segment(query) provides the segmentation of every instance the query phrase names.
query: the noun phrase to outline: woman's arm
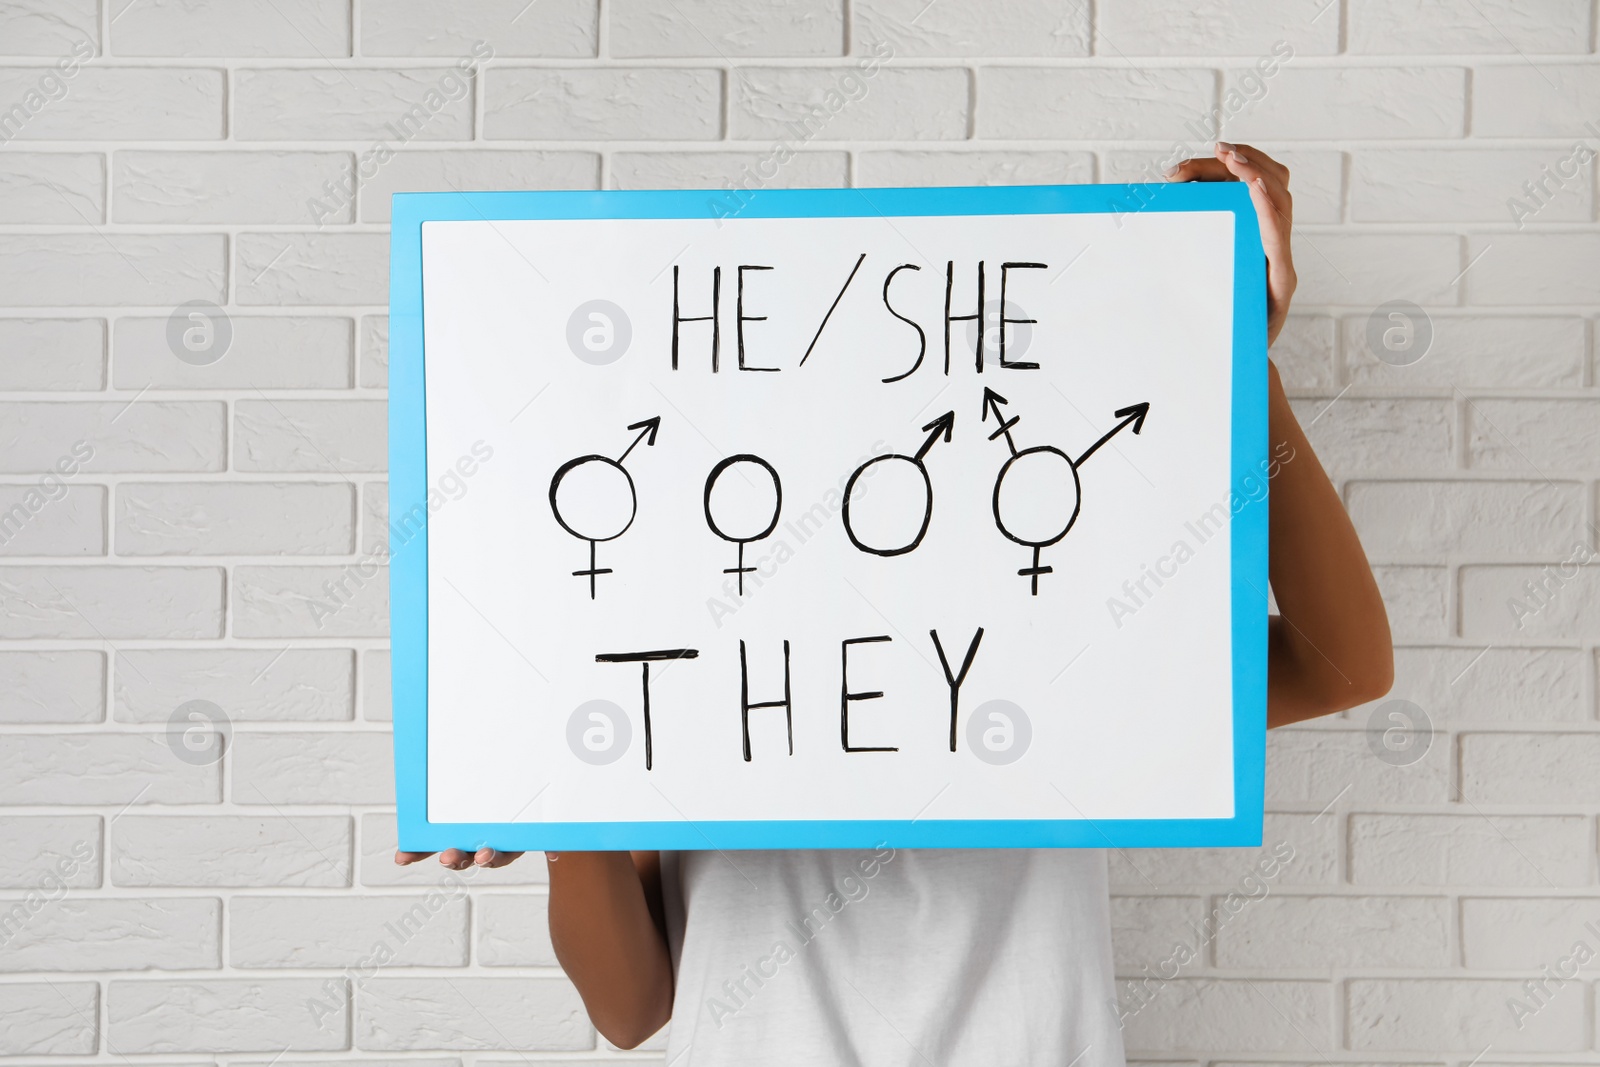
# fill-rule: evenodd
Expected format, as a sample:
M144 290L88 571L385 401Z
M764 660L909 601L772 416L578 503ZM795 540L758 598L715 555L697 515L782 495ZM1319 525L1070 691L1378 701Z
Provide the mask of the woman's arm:
M658 852L565 852L547 854L549 873L549 928L557 958L582 998L592 1022L609 1041L622 1048L633 1048L660 1030L670 1019L674 985L665 931ZM470 866L499 867L513 861L522 854L485 849L473 854L454 848L440 854L440 863L457 871ZM405 865L424 859L429 853L396 852L396 862Z
M1270 490L1269 577L1280 614L1270 618L1268 636L1268 726L1279 726L1342 710L1387 694L1393 679L1392 643L1385 607L1352 523L1289 405L1276 366L1269 362L1269 450L1279 465ZM1237 180L1246 182L1257 213L1268 264L1268 344L1280 333L1297 283L1290 250L1292 208L1288 169L1251 146L1218 142L1215 159L1187 159L1170 173L1171 180Z

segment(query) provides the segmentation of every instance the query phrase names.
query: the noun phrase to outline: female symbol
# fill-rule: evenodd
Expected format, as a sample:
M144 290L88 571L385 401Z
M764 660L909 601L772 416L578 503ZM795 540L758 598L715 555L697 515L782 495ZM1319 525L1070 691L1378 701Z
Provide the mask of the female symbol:
M597 574L612 573L612 568L598 568L596 562L596 543L617 539L630 527L637 513L637 496L633 480L623 464L629 453L642 441L654 445L660 422L658 416L626 427L641 432L617 460L593 454L571 459L557 470L550 483L549 500L552 512L559 525L571 535L589 543L589 568L571 573L589 580L591 599L595 599Z
M921 428L925 431L931 431L915 455L889 454L876 457L863 464L855 470L846 484L842 512L843 525L848 538L858 550L879 556L892 557L908 553L920 545L929 527L933 505L933 495L931 479L924 461L925 457L941 437L947 442L951 441L955 416L954 411L949 411ZM877 464L911 464L922 484L923 507L921 521L916 533L902 544L888 548L875 547L864 542L857 534L852 519L852 501L859 479ZM893 469L885 465L884 471Z
M781 512L782 494L781 481L775 469L765 460L752 454L740 454L723 459L712 469L706 481L704 495L704 513L709 528L720 538L736 543L738 551L736 567L727 569L722 572L737 574L739 595L743 597L743 575L756 569L743 565L744 545L765 538L774 531ZM722 474L735 464L748 464L761 469L771 480L772 506L770 521L758 532L741 534L725 532L712 515L712 495ZM748 516L725 515L724 519L733 526L743 519L748 521Z

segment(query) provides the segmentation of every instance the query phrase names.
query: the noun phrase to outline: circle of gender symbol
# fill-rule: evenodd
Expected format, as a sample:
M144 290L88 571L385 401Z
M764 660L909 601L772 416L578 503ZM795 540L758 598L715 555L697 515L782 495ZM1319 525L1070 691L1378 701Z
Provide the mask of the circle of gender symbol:
M921 428L930 434L914 456L892 453L877 457L863 464L853 472L845 487L843 505L843 526L849 540L860 551L884 557L898 556L912 551L920 545L928 530L933 508L933 492L931 478L924 459L941 437L947 442L951 440L955 417L952 410ZM904 544L890 548L882 548L868 545L858 536L852 521L852 505L857 484L861 477L874 466L891 462L911 464L920 476L924 489L922 518L917 533Z
M723 459L712 470L706 479L703 506L708 527L719 537L736 544L738 552L736 566L723 571L737 575L739 595L743 597L743 576L756 568L744 566L744 546L751 542L762 540L775 530L781 512L782 496L781 481L777 472L766 460L752 454L740 454ZM712 513L712 496L719 478L734 464L750 464L760 468L771 478L773 498L771 517L766 526L752 536L736 536L725 531L717 522Z
M641 441L653 447L660 422L659 416L627 426L629 430L640 430L639 434L618 459L595 454L580 456L565 463L554 473L549 490L549 501L552 513L558 524L569 534L589 543L589 567L571 573L588 579L591 599L595 599L597 575L613 573L611 568L598 568L596 561L598 543L617 539L630 528L637 514L637 492L631 475L623 465L628 456ZM598 484L602 479L616 485L616 479L609 472L614 471L621 474L627 495L626 508L616 508L608 523L605 519L591 519L601 528L579 530L564 516L558 499L564 480L576 473L580 484L587 481L589 494L599 494ZM603 501L587 499L583 503L603 506ZM587 518L577 520L587 526Z

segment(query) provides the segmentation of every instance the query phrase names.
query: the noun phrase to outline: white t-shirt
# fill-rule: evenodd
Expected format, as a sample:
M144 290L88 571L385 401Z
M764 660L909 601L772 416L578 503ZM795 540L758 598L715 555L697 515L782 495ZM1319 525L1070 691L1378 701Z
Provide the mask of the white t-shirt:
M674 1067L754 1067L776 1065L889 1067L1046 1065L1056 1067L1123 1067L1124 1055L1114 1002L1106 856L1101 850L879 850L871 851L662 852L663 892L677 985L666 1061Z

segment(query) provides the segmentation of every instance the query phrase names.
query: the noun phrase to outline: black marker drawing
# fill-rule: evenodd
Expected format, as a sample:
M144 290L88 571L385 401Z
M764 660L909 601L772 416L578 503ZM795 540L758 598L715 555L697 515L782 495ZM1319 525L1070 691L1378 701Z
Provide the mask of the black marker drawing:
M891 453L869 460L854 471L846 485L842 509L843 525L850 542L860 551L880 556L891 557L911 552L920 545L929 527L933 506L933 493L931 480L924 458L941 437L948 443L952 438L955 414L952 409L921 428L930 433L914 456ZM916 535L906 544L890 548L881 548L868 545L859 538L853 528L851 518L852 496L862 475L875 465L892 462L912 464L920 476L924 487L924 506L922 519Z
M803 366L813 350L832 315L860 268L866 257L866 253L862 252L858 258L855 265L819 325L817 330L800 361L799 365Z
M645 740L645 766L647 771L653 768L653 751L650 694L650 662L656 662L698 658L699 650L691 648L678 648L624 653L602 653L595 656L597 663L630 663L637 662L642 665L642 679L643 721Z
M1151 405L1146 402L1119 409L1113 414L1121 421L1074 460L1055 446L1046 445L1017 450L1010 430L1020 421L1020 416L1006 418L1000 407L1009 403L1005 397L986 387L983 396L982 419L986 422L992 412L998 427L988 438L994 440L1003 436L1011 454L1001 468L996 480L992 501L993 514L998 529L1007 539L1032 549L1032 565L1018 570L1018 574L1031 579L1031 595L1037 596L1039 575L1052 573L1053 568L1040 564L1041 550L1060 541L1074 525L1081 508L1081 487L1078 470L1091 456L1121 430L1130 427L1135 434L1140 434ZM1007 476L1019 462L1026 462L1037 456L1037 461L1066 467L1059 477L1064 488L1070 476L1071 513L1059 531L1037 539L1020 536L1009 528L1001 513L1002 488Z
M578 457L562 465L553 476L549 491L549 500L552 512L559 525L571 535L589 543L589 569L571 572L575 576L588 578L591 600L596 598L596 575L612 573L612 568L598 568L596 561L596 547L598 542L615 540L630 528L637 513L637 496L632 477L623 465L630 452L643 440L649 447L654 445L661 420L660 415L629 425L626 429L641 431L617 460L595 454ZM602 469L614 468L622 475L628 495L627 516L617 529L604 529L585 532L574 528L563 516L558 500L558 493L564 479L575 470L581 470L593 464L600 464Z
M782 488L778 472L765 460L752 454L741 454L726 458L717 464L708 475L705 485L703 503L705 518L710 529L719 537L737 545L737 562L735 567L726 569L722 573L737 574L739 595L743 597L743 575L756 569L744 566L744 545L761 540L773 533L781 514ZM713 516L711 500L716 483L726 470L736 464L750 464L761 468L771 479L773 494L771 518L765 527L751 536L737 536L724 531Z

